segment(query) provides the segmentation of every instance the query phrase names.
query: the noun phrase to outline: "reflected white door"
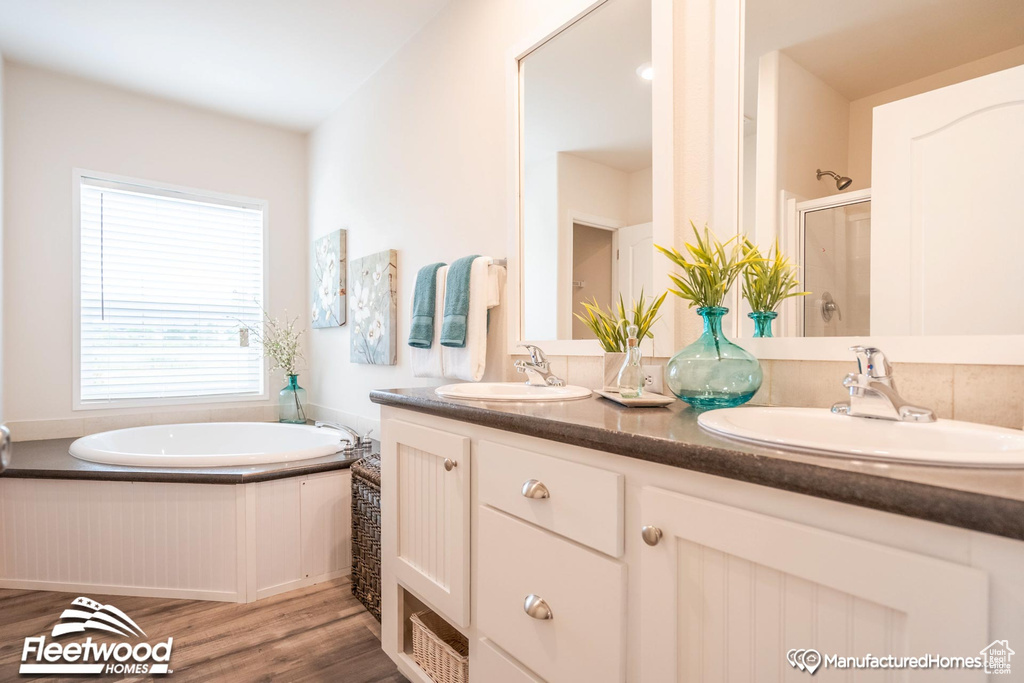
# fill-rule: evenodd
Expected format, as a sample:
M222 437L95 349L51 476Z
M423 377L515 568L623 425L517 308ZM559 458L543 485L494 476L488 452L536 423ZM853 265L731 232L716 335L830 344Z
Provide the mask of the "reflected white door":
M1024 334L1024 319L1017 313L1024 309L1024 270L1020 266L1020 254L1024 248L1024 226L1020 206L1020 161L1024 156L1024 65L877 107L874 111L872 173L873 197L871 288L871 333L889 335Z
M617 249L619 290L627 306L634 300L639 300L641 289L649 298L653 293L653 222L623 227L617 231L618 244Z

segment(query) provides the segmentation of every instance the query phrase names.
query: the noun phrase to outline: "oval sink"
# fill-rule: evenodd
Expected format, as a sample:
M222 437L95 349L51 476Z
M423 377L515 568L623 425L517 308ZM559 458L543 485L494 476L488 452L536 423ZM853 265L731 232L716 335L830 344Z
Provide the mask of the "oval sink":
M506 383L483 382L479 383L463 383L444 385L434 390L437 395L447 398L466 400L499 401L525 401L530 402L572 400L586 398L591 395L591 391L583 387L569 385L540 387L528 385L524 383Z
M936 465L988 467L1024 467L1024 431L950 420L940 420L930 423L900 422L838 415L824 409L772 407L746 407L709 411L698 416L699 426L713 433L735 439L786 449L872 459Z

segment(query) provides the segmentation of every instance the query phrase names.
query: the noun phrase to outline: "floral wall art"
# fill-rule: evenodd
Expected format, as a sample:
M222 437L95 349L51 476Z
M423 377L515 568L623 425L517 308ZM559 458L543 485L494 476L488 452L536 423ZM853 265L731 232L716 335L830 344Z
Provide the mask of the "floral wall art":
M347 311L346 298L346 244L347 230L337 230L316 240L313 247L312 269L313 269L312 328L323 328L341 326L345 324Z
M396 365L397 358L397 250L388 250L351 261L352 283L350 302L352 321L350 347L350 360L355 363L385 365Z

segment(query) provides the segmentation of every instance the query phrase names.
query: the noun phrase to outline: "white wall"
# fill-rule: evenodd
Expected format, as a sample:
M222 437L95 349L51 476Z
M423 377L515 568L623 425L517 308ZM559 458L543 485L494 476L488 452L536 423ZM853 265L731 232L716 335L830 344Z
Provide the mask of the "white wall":
M5 192L4 315L8 332L3 349L5 417L10 421L69 420L63 427L53 423L45 436L72 435L93 427L127 426L131 421L98 418L103 415L134 413L136 423L180 414L184 408L72 412L72 200L71 171L75 167L269 200L269 310L273 316L298 315L303 323L308 322L307 287L307 136L124 91L28 66L7 63L4 82ZM247 412L219 413L224 418L270 416L279 376L270 379L271 399ZM212 414L192 411L184 418L201 419Z
M558 169L557 155L553 154L527 165L523 174L522 241L522 308L531 312L523 321L524 338L533 340L554 339L558 337L558 302L553 293L558 291L559 261Z
M629 174L628 181L628 204L626 221L628 225L637 225L653 221L653 168L649 167Z
M785 54L775 50L760 57L759 72L756 144L755 212L758 240L767 243L764 236L777 235L779 212L779 193L783 190L793 193L803 199L812 199L838 193L835 183L831 178L816 179L816 169L831 170L842 175L847 165L849 121L849 101Z
M437 384L412 377L407 343L409 304L416 272L422 265L475 253L504 257L509 247L509 182L515 161L508 134L509 67L514 49L539 38L588 6L589 0L552 3L547 0L453 0L312 136L310 147L310 215L311 239L339 227L347 227L350 259L393 247L398 250L399 348L398 366L376 367L349 364L349 328L314 330L311 335L312 365L318 370L310 385L311 401L324 408L325 416L373 421L379 413L366 394L375 388ZM502 378L505 362L503 332L493 330L506 317L504 311L492 316L492 341L503 342L489 354L488 378Z

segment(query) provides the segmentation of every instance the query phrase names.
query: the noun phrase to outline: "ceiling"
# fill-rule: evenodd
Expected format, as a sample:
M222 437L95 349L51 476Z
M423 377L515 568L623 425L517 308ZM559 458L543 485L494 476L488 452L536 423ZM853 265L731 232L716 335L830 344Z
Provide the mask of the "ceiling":
M292 129L309 130L319 124L439 11L445 0L0 0L0 52L5 58L68 73L133 90Z
M973 2L962 0L851 0L837 3L814 0L762 0L746 3L745 113L752 117L756 112L757 61L759 56L774 50L781 50L849 100L855 100L1024 44L1024 0L986 0Z
M651 166L652 130L651 82L639 78L636 69L651 60L651 0L614 0L603 5L528 55L523 61L524 146L527 164L559 152L567 152L625 172L634 172Z

